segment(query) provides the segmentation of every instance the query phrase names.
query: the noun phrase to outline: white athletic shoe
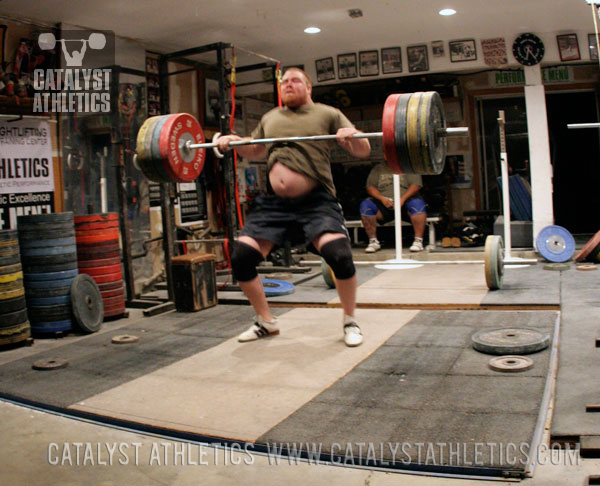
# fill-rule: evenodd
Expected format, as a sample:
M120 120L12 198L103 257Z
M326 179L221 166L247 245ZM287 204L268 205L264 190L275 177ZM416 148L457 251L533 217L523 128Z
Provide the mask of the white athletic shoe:
M381 246L380 242L376 239L372 239L374 240L370 240L369 245L366 247L365 252L368 253L373 253L379 250L380 250Z
M238 336L238 342L247 342L270 336L278 335L280 332L277 322L277 318L275 316L272 322L265 321L261 316L257 316L253 325L247 330Z
M419 252L424 250L422 249L424 249L422 240L417 240L415 239L409 249L410 252Z
M344 323L344 341L347 347L352 347L359 346L363 340L363 336L360 328L354 320Z

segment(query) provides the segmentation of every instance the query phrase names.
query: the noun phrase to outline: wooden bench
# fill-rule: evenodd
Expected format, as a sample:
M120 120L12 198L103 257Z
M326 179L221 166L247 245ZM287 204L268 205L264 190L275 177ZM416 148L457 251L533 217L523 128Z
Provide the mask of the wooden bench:
M435 247L436 243L435 228L435 223L436 223L442 220L439 216L432 216L427 218L427 224L429 231L429 247ZM348 229L353 229L353 240L355 245L358 245L358 230L363 227L361 220L352 220L345 222ZM383 225L378 226L395 226L395 221L393 220ZM401 221L403 226L411 226L411 223L405 221Z

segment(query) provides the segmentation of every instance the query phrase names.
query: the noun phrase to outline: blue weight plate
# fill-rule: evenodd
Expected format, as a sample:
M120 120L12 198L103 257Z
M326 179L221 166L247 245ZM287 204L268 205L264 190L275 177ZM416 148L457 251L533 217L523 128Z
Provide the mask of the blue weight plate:
M50 256L72 254L76 254L77 248L75 244L71 245L59 246L54 247L34 248L21 248L21 254L24 260L26 257L45 256Z
M288 282L272 279L263 279L262 281L266 297L272 297L286 295L293 293L295 289L293 284Z
M62 304L69 304L71 301L70 294L66 294L68 295L63 295L51 297L37 297L27 298L27 306L44 306Z
M70 278L62 279L50 281L26 281L24 286L26 289L46 289L63 287L70 286L74 278L74 277Z
M39 281L60 280L69 278L73 278L78 275L78 269L77 268L65 271L36 273L26 272L24 274L24 279L26 282L35 281Z
M538 235L536 241L537 249L541 256L550 262L559 263L568 261L573 255L575 248L575 242L573 237L568 230L560 226L555 225L551 225L542 229Z
M37 248L54 247L72 245L76 245L76 240L75 236L71 237L59 238L53 239L49 239L21 240L20 245L21 249L30 248Z
M72 319L59 321L41 322L30 322L30 325L32 333L51 333L58 332L67 331L72 329Z

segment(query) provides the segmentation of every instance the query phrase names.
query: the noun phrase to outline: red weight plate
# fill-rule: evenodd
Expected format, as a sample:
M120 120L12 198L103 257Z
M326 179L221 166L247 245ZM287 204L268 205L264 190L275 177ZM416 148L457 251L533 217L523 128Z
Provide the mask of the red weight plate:
M119 221L106 221L104 222L99 222L81 223L75 225L75 229L77 233L93 230L109 230L113 228L119 228Z
M124 283L123 280L118 280L116 281L103 283L97 284L100 289L101 293L105 291L119 288L124 287Z
M74 223L76 226L81 223L103 222L114 221L118 221L118 212L112 212L110 213L100 213L84 215L74 216Z
M121 258L120 250L112 250L108 252L100 252L88 254L86 253L78 253L77 257L79 265L83 262L94 262L100 260L110 259L115 258Z
M165 169L173 181L178 182L187 182L194 181L201 173L204 165L205 157L205 149L195 149L188 151L184 149L184 144L189 141L191 143L204 143L204 135L201 126L194 117L186 113L171 115L166 121L161 129L159 146L160 154Z
M575 257L575 262L581 262L585 261L588 257L595 249L600 243L600 231L598 231L584 246L577 254Z
M382 120L383 144L384 159L392 172L396 174L402 174L401 167L397 155L395 137L395 121L396 107L400 94L390 94L386 100L384 106Z
M101 275L92 275L92 276L97 284L99 284L111 282L122 281L122 274L123 273L119 272L117 273ZM82 273L87 273L83 271L82 269Z
M76 235L76 239L77 245L83 244L84 245L89 245L99 243L111 243L118 242L118 232L116 238L114 234L107 234L91 236L82 236Z
M119 231L118 227L113 227L111 228L106 228L94 229L82 230L76 229L76 237L97 236L111 236L116 240L119 236Z
M99 267L111 265L116 265L121 263L121 257L112 257L110 258L82 260L81 259L78 263L79 268Z
M106 298L115 297L120 296L118 297L124 298L125 296L125 289L123 284L122 286L116 289L103 291L100 292L103 299Z
M108 297L102 296L102 299L105 307L111 308L119 305L123 306L125 301L124 296L118 296Z
M118 264L105 266L95 267L89 267L81 268L81 273L85 273L92 276L108 275L122 272L121 271L121 265L119 262Z

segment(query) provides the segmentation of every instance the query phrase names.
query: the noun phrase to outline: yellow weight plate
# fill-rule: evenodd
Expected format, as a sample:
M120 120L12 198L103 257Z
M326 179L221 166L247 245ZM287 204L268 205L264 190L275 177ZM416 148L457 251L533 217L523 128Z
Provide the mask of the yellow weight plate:
M406 128L407 141L410 157L411 165L413 168L413 173L420 174L423 166L421 159L421 153L419 141L419 131L418 118L420 101L422 92L414 92L408 102Z
M15 290L6 291L4 292L0 292L0 301L3 300L7 300L22 296L25 292L23 287L22 287Z
M16 281L18 279L22 279L23 275L22 271L21 271L14 273L10 274L0 275L0 283L7 283Z

